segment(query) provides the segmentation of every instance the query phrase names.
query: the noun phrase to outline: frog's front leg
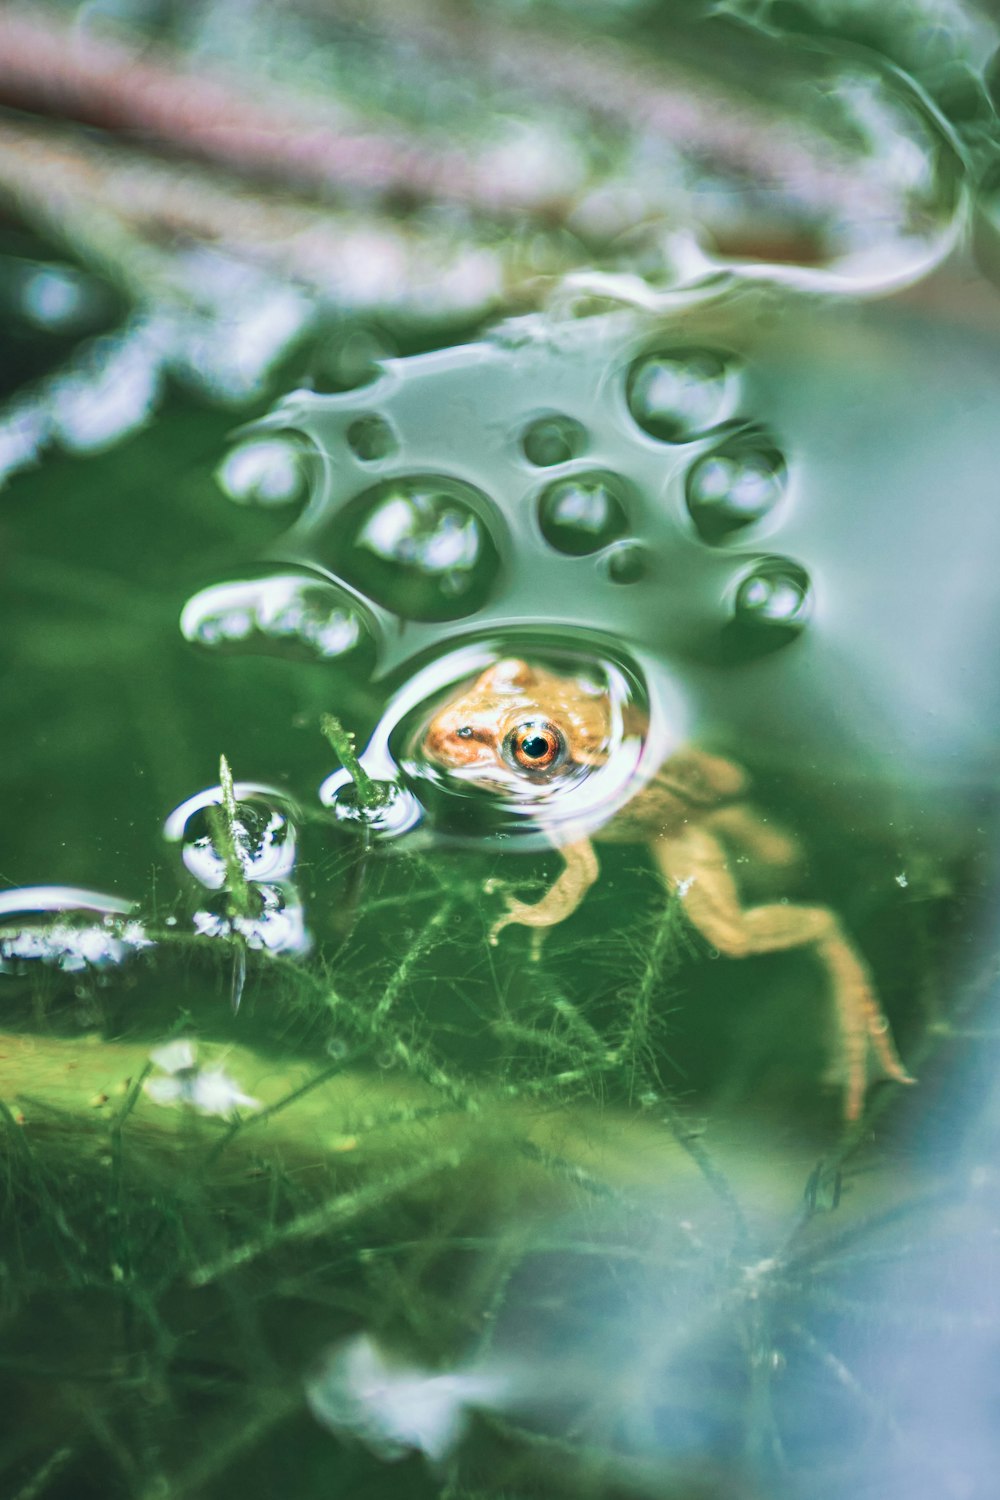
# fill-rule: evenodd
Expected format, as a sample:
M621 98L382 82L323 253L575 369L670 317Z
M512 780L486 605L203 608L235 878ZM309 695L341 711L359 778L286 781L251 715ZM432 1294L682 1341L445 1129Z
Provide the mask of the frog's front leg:
M500 931L510 925L524 925L534 929L533 953L537 958L543 929L559 924L575 911L598 876L599 866L591 840L583 839L561 847L560 851L566 866L540 901L531 904L507 896L507 910L492 926L489 936L490 943L496 945Z
M812 948L826 970L832 986L839 1036L839 1050L831 1072L845 1088L844 1114L851 1122L860 1116L870 1076L887 1076L901 1083L913 1082L900 1061L866 964L842 929L836 916L828 907L773 903L743 908L722 847L706 829L691 824L674 837L657 840L653 853L669 885L680 893L686 913L698 930L724 955L738 957L803 946Z

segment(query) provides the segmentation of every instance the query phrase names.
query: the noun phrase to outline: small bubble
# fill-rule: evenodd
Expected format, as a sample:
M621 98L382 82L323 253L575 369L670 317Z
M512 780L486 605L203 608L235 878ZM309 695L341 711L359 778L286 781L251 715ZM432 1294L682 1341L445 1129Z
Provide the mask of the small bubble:
M289 505L303 499L306 483L302 450L295 442L283 437L253 439L239 445L228 453L216 471L217 482L225 495L238 504L262 507Z
M760 560L738 585L734 600L734 619L740 623L772 629L799 630L806 623L811 603L811 588L809 576L801 566L783 558L765 558Z
M486 601L499 570L499 555L481 515L488 505L483 496L460 482L443 476L422 476L389 482L363 493L329 530L335 566L349 582L402 617L423 620L446 620L472 613Z
M567 416L555 414L535 420L527 427L522 436L522 449L529 462L538 467L549 467L567 462L576 457L583 451L586 443L586 432L580 423Z
M382 459L396 451L398 444L396 437L389 423L379 415L367 414L355 420L347 429L346 438L348 445L357 457L364 462L374 462Z
M621 536L627 529L628 522L622 496L624 486L617 476L600 473L587 473L556 481L543 491L538 502L539 522L543 536L557 551L576 556L586 555L601 549Z
M726 362L721 355L710 351L647 354L636 361L629 371L626 387L629 410L639 426L653 437L672 443L687 442L717 427L727 414L729 395Z
M646 576L648 569L648 556L645 548L635 543L624 543L608 551L605 562L607 574L611 581L623 585L639 582Z
M778 501L784 490L786 475L784 460L778 449L761 433L746 433L738 436L696 460L688 475L686 489L688 511L702 539L710 544L723 541L742 529L763 519Z

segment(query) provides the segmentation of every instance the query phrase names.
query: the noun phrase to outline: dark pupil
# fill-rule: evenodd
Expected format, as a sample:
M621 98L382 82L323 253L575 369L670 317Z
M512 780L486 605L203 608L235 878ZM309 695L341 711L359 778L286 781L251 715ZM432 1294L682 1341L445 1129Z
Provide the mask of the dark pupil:
M521 747L523 755L530 759L542 759L550 752L550 745L545 737L538 735L532 735L524 740Z

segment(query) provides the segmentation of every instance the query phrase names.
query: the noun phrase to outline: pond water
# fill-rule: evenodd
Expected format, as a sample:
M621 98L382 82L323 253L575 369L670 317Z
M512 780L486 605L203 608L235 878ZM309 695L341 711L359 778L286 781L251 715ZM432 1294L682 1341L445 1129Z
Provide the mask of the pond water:
M972 109L954 70L988 103L985 22L833 43L772 7L705 71L723 94L754 64L786 114L767 182L718 123L713 149L737 162L747 244L787 193L811 253L728 257L723 239L671 243L671 264L576 247L543 297L499 297L486 315L343 310L310 324L301 280L270 285L268 358L246 362L263 283L206 271L198 319L59 253L37 224L2 224L0 292L10 306L0 357L2 752L0 1120L3 1179L0 1489L13 1497L540 1496L979 1498L993 1493L1000 1349L997 1297L997 779L1000 508L994 503L1000 374L991 166L996 117ZM699 38L690 16L589 20L589 47ZM694 151L682 202L697 228L725 188ZM527 69L539 11L502 31ZM230 22L209 6L195 57L210 57ZM448 115L479 150L458 86ZM535 253L549 272L566 247L556 231ZM419 103L404 92L392 107L414 129Z

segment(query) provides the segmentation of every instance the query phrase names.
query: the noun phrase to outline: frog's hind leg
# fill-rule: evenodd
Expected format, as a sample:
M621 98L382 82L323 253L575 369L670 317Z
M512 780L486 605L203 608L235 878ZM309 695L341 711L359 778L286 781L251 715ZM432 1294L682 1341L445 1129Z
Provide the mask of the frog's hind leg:
M845 1089L844 1116L853 1122L861 1115L866 1087L872 1074L887 1076L901 1083L913 1082L899 1059L868 968L842 928L835 914L827 907L775 903L743 908L721 844L702 827L689 826L676 836L656 841L653 852L669 886L679 892L687 915L698 930L724 955L738 957L805 946L813 948L828 973L833 991L840 1045L832 1072Z
M747 802L729 803L703 817L703 826L720 835L725 844L748 856L754 863L776 870L785 870L798 864L802 857L802 848L795 835L768 819Z
M591 841L584 839L563 846L560 851L566 866L539 902L528 903L507 896L507 911L493 923L489 936L490 943L496 945L500 931L510 925L523 925L534 929L532 951L534 957L539 957L542 930L558 924L575 911L598 876L600 867Z

